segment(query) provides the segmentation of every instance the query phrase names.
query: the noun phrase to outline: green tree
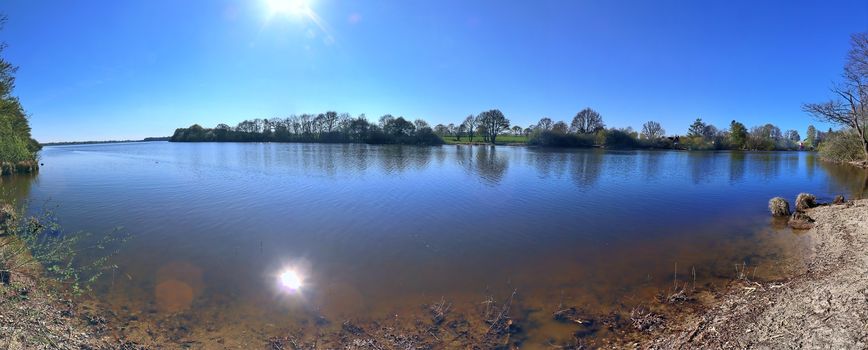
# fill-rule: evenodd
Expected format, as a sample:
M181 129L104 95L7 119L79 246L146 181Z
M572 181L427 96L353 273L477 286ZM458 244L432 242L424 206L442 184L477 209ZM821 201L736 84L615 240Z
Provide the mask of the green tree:
M816 146L816 139L817 133L816 129L813 125L809 125L806 132L806 144L805 146L811 149L815 148Z
M691 125L688 130L688 135L686 136L693 137L702 137L706 134L707 125L703 122L701 118L697 118Z
M740 149L744 149L747 142L748 136L748 132L746 127L742 123L732 120L730 126L730 142L733 147Z
M19 100L14 94L16 67L0 56L0 162L4 161L13 162L35 160L36 152L41 148L38 142L31 137L31 130L27 115ZM6 43L0 43L0 55L6 49ZM0 28L5 24L6 18L0 16Z

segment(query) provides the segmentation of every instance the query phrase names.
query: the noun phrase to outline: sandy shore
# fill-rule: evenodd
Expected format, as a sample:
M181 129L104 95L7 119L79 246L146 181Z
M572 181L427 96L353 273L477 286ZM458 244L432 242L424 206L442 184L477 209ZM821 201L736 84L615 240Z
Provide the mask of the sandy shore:
M868 200L858 200L845 205L824 206L808 210L807 214L816 221L815 227L807 232L814 244L805 270L788 280L764 283L745 281L733 284L728 291L709 303L710 307L704 311L691 315L669 325L668 330L637 345L643 348L663 349L702 348L810 349L819 348L844 349L868 349Z

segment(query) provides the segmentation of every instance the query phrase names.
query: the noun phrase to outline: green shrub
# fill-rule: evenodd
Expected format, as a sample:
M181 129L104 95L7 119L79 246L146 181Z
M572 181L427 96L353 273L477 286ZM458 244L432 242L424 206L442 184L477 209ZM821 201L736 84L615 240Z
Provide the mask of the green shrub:
M594 135L588 134L573 134L550 131L539 131L533 133L528 140L528 144L543 147L574 147L578 148L585 147L592 147L594 144Z
M0 162L7 162L16 163L22 161L32 160L34 158L33 154L28 148L28 140L15 133L12 127L11 122L8 117L0 116Z
M862 160L863 156L862 146L859 136L855 131L844 131L832 132L827 135L820 144L818 152L821 157L826 160L838 162L846 162Z

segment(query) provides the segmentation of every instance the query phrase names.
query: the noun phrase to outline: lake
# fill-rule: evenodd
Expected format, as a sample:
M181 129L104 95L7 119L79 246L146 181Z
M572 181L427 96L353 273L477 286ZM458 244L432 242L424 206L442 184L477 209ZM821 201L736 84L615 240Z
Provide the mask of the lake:
M256 339L327 320L338 328L343 320L428 317L424 305L447 299L458 310L472 308L490 296L502 299L516 291L517 317L525 321L528 343L541 344L547 339L570 335L551 316L563 303L603 313L652 300L655 293L672 287L674 280L705 285L722 284L736 276L735 265L745 266L758 278L776 278L801 257L810 242L802 235L776 223L768 216L767 201L778 195L792 201L799 192L811 192L827 203L838 193L850 198L868 195L866 171L822 162L811 152L721 152L554 150L521 147L457 146L428 147L314 144L149 142L45 147L40 155L43 166L37 176L4 178L5 195L29 200L31 209L54 205L63 230L104 234L119 226L133 235L113 260L120 268L101 279L94 291L118 313L183 323L188 337L206 338L218 334ZM277 276L290 268L304 280L298 293L280 287Z

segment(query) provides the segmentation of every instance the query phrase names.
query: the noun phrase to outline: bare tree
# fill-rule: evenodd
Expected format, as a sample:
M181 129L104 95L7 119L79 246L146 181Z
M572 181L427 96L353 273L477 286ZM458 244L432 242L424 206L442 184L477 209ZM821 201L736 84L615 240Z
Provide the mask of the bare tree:
M552 128L554 124L552 120L548 117L544 117L540 119L540 120L537 124L537 128L542 131L550 131Z
M659 123L655 121L648 121L643 125L641 135L644 138L650 140L656 140L665 136L665 131Z
M464 125L469 137L471 142L473 141L474 132L476 131L478 124L477 118L473 115L468 115L470 116L467 116L462 125Z
M332 132L337 125L338 119L338 114L334 111L327 111L323 116L321 120L321 125L322 131L327 132Z
M501 132L509 128L510 122L503 114L502 112L497 109L493 109L481 113L478 118L482 127L487 135L489 141L493 144L495 143L497 135Z
M601 115L597 112L590 108L585 108L576 114L571 123L571 129L575 132L581 134L589 134L594 133L605 128Z
M866 123L868 123L868 108L865 104L868 99L868 32L854 34L851 38L851 48L848 55L848 60L844 68L843 81L830 88L835 98L827 102L810 104L804 104L803 110L819 120L834 123L853 129L860 138L864 160L868 160L868 139L866 139Z

